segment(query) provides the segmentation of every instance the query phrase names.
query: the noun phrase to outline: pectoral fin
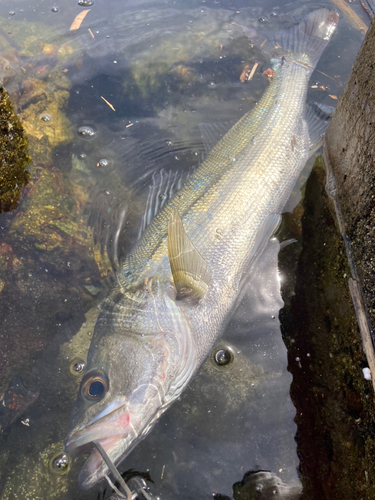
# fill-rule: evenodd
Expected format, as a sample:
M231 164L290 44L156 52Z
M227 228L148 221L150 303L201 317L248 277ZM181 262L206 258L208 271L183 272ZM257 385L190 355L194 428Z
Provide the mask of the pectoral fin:
M207 268L207 264L190 240L185 231L180 217L177 211L173 209L169 219L168 230L168 252L173 278L177 292L177 299L188 297L199 299L203 298L207 291L210 282L211 276Z

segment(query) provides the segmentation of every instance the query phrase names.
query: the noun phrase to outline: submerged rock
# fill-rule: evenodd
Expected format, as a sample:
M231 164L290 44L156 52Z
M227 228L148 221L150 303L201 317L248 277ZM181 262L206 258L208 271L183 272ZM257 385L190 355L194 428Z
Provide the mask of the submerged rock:
M28 154L28 142L20 120L15 113L6 91L0 86L0 213L11 210L17 207L21 190L27 183L29 179L29 174L26 168L32 160Z

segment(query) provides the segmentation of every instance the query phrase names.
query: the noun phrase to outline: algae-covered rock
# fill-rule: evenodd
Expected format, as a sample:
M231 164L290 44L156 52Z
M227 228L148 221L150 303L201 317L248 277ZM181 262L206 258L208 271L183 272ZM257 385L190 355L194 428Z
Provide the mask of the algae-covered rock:
M20 120L16 115L7 93L4 89L0 87L0 212L8 211L17 207L21 189L25 186L29 179L29 174L26 167L30 164L31 160L28 154L28 142Z
M76 261L78 268L82 265L81 261L85 261L85 266L92 264L92 277L95 276L96 266L93 255L91 235L87 227L87 222L83 214L83 208L88 200L88 193L80 186L67 179L61 174L42 169L38 169L36 177L30 186L30 199L25 200L25 205L12 222L10 234L15 245L20 249L31 251L39 250L38 255L39 260L47 262L57 268L64 268L69 267L74 270Z
M36 103L29 106L23 114L25 129L29 136L31 142L45 140L46 144L46 150L53 148L61 144L65 144L69 142L73 139L73 134L70 122L61 110L70 95L67 91L58 91L53 94L53 100L43 99Z

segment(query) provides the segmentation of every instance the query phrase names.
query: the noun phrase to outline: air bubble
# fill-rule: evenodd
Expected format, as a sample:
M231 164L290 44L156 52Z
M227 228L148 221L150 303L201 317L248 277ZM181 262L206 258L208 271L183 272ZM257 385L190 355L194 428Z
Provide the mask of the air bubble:
M78 128L78 132L81 136L86 138L90 138L94 136L96 132L95 131L92 127L88 126L82 126Z
M87 6L92 6L94 4L93 0L79 0L78 3L78 5L86 7Z
M107 158L103 158L98 161L96 166L100 168L108 167L110 163L110 162Z
M211 81L208 86L211 88L215 88L216 86L215 82Z
M51 121L51 117L47 114L45 114L41 116L41 120L45 122L49 122Z
M17 13L15 11L9 11L9 16L13 16Z
M57 9L59 8L55 6L51 8L51 11L55 13L58 12L59 9Z
M70 363L69 370L70 374L74 376L75 377L79 376L83 371L85 367L85 361L81 360L83 359L76 358Z
M268 19L265 17L260 17L258 20L259 22L264 23L268 22Z
M69 456L65 453L62 451L53 456L50 460L49 463L49 470L54 474L60 475L64 475L68 473L70 469L71 462Z
M233 352L229 347L225 346L226 347L221 347L216 350L213 354L213 358L212 358L216 366L221 367L225 367L229 365L233 362L234 357Z

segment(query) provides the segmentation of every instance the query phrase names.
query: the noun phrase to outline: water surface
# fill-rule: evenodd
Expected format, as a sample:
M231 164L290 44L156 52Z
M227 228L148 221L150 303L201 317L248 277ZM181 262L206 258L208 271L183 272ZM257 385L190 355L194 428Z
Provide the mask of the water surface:
M71 374L71 365L84 358L101 301L111 284L107 274L116 255L110 245L107 258L102 257L86 224L94 201L108 209L106 222L115 227L122 207L129 206L132 214L120 251L124 253L136 236L153 172L162 169L186 174L203 160L205 152L199 125L212 122L220 132L253 107L269 84L262 72L271 66L267 58L243 36L240 24L260 29L281 28L300 18L314 6L310 1L285 2L275 1L135 1L55 2L3 1L0 5L0 76L28 133L33 164L30 169L32 179L17 210L0 216L1 351L0 370L2 392L6 390L14 374L22 377L24 386L39 395L0 435L2 453L0 459L1 499L96 499L102 484L85 493L77 489L77 476L84 458L76 459L67 475L47 464L61 451L80 377ZM235 359L229 367L218 367L210 358L182 396L162 417L150 434L120 466L121 473L128 469L150 473L152 493L163 499L211 498L214 493L232 496L232 486L249 471L268 470L286 484L299 483L295 435L295 410L288 394L292 378L287 369L287 352L281 337L278 313L283 306L279 281L291 279L277 272L278 240L273 239L253 272L244 298L217 347L231 350ZM349 76L351 66L364 35L341 14L338 30L312 76L308 99L333 106ZM313 158L303 173L285 211L294 212L291 225L283 232L298 242L300 236L298 204ZM247 64L251 69L256 61L259 65L252 81L242 83L239 77ZM68 31L77 15L90 8L79 29ZM368 22L359 2L350 4L364 22ZM111 231L101 230L99 241L104 245ZM333 6L328 0L315 5Z

